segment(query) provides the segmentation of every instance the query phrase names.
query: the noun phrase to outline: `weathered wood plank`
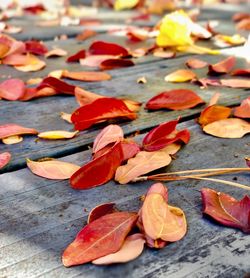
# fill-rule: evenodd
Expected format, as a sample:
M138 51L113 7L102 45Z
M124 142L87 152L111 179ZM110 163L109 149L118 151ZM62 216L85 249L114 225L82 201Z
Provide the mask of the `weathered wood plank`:
M112 80L98 83L86 83L72 82L72 84L82 84L85 89L109 96L114 96L136 100L144 103L157 93L174 88L187 88L192 89L198 93L205 101L209 101L214 92L221 91L221 96L220 103L226 105L234 105L239 104L241 100L249 96L249 90L235 90L228 88L210 88L203 90L194 85L185 83L179 84L166 83L163 78L166 74L183 67L186 57L182 57L177 60L165 60L145 65L138 65L130 69L123 69L110 72L114 77ZM72 129L72 126L60 119L60 112L65 112L70 113L78 107L73 96L57 96L48 98L39 99L28 102L11 102L3 101L0 110L0 125L8 122L12 122L37 129L41 132L56 129L63 129L67 130ZM99 126L91 128L87 131L81 132L79 136L70 140L51 141L43 140L35 141L36 137L32 136L25 137L22 143L15 145L0 145L0 151L9 151L13 154L13 158L11 162L5 169L5 171L12 170L24 166L26 158L36 159L42 156L63 156L82 149L92 142L100 128ZM158 124L181 116L183 120L187 117L193 117L201 111L202 107L180 111L164 111L148 112L141 107L138 119L132 122L124 123L122 125L126 134L150 128ZM222 59L222 56L209 56L203 55L202 59L212 62ZM137 84L136 79L144 75L149 82L145 84ZM198 71L199 76L205 76L206 70ZM239 60L239 65L245 62Z
M140 205L139 196L145 193L151 182L121 186L111 182L101 187L85 191L76 191L70 188L67 181L51 181L35 176L27 169L0 175L1 186L0 191L0 231L1 235L0 246L0 276L15 277L76 277L114 277L160 277L166 275L170 277L202 277L211 273L211 277L216 277L230 268L236 268L235 273L244 273L249 272L249 238L240 231L223 227L206 218L202 218L201 211L201 202L199 189L206 186L231 194L237 198L241 198L245 191L208 182L188 181L167 183L170 192L169 197L171 204L182 207L187 216L189 227L187 236L179 242L172 244L160 251L146 249L141 257L134 261L127 264L110 267L97 267L89 264L67 269L62 266L60 260L61 252L73 238L86 221L87 213L93 207L101 202L115 201L122 210L137 210ZM247 136L241 139L220 139L203 134L197 125L192 121L181 124L181 128L189 127L192 135L190 143L179 152L178 157L167 169L172 171L186 169L213 167L240 167L245 165L244 158L249 152L249 140ZM90 155L90 150L63 158L65 160L80 164L87 160ZM236 176L239 182L249 185L250 179L249 175L231 175L225 178L234 180Z

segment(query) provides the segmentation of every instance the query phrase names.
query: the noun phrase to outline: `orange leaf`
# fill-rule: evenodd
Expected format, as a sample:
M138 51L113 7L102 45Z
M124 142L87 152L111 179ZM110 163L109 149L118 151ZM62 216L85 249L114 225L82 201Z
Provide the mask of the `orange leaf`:
M242 118L250 118L250 97L248 97L248 98L242 101L241 105L235 108L234 111L234 116Z
M62 57L67 55L67 51L64 50L59 48L56 48L52 50L47 52L45 55L46 58L53 57Z
M192 69L198 69L206 67L208 64L208 63L202 60L193 58L191 58L187 60L185 64L188 65L186 66Z
M8 152L2 152L4 153L0 153L0 169L1 169L6 166L9 162L11 158L11 154Z
M236 60L234 56L230 56L230 57L215 64L211 65L209 65L209 74L222 74L229 73L232 69L234 66L236 62Z
M28 58L25 64L24 65L16 66L15 67L16 69L20 71L25 72L37 71L43 69L46 65L47 64L43 61L39 59L35 56L31 54L29 54Z
M27 165L30 170L36 175L49 179L69 179L76 171L80 169L80 166L70 163L62 161L56 160L51 160L39 162L34 161L27 159Z
M63 77L70 79L82 81L91 82L101 81L110 80L111 78L112 77L108 74L103 72L83 72L85 71L79 72L70 72L66 70L64 70L62 74Z
M169 74L165 77L165 81L170 82L186 82L196 78L196 74L189 70L181 69Z

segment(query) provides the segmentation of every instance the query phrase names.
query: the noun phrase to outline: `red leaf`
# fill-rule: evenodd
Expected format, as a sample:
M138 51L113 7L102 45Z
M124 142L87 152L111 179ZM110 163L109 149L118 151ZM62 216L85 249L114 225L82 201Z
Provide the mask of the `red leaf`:
M86 57L86 53L85 50L81 50L79 51L73 55L69 56L66 61L69 63L73 62L77 62L81 59L84 59Z
M106 203L99 205L92 209L89 214L87 222L88 224L101 217L107 214L114 213L116 211L117 211L115 207L116 204L114 203Z
M46 10L42 4L35 4L37 5L27 6L22 9L26 12L33 14L38 14L42 12L46 11Z
M116 170L121 164L123 159L123 155L120 141L118 142L107 152L103 155L91 161L82 167L76 172L71 176L70 181L71 187L75 189L87 189L95 187L104 184L113 178Z
M88 72L84 71L78 72L72 72L65 70L64 70L62 74L62 77L75 80L90 82L94 82L101 81L110 80L112 76L104 72Z
M136 119L137 115L133 112L129 110L122 100L120 100L113 98L107 98L103 97L105 98L100 98L96 100L91 103L81 107L75 111L72 115L71 119L74 125L76 130L84 130L97 123L102 121L106 121L112 119L118 119L122 118L125 119L132 120Z
M182 110L191 108L203 103L205 102L194 92L190 90L184 89L176 89L178 90L174 90L163 92L157 95L152 98L147 102L145 107L150 110L156 110L164 108L174 110Z
M9 162L11 158L11 154L8 152L3 152L5 153L0 153L0 169L4 168Z
M117 44L113 43L106 42L102 41L97 41L93 43L92 43L88 50L91 55L109 55L124 56L128 56L129 54L126 48Z
M102 149L109 144L117 142L123 139L123 131L120 126L111 124L106 127L99 133L95 139L93 146L93 153L95 153Z
M234 70L231 74L231 75L236 76L245 76L250 77L250 69L238 69Z
M242 118L250 118L250 97L248 97L248 98L242 101L241 105L235 108L234 111L234 116Z
M57 93L53 88L48 87L44 87L44 88L39 90L35 88L26 88L25 93L19 100L22 101L27 101L35 98L46 97L54 95L58 94Z
M101 70L109 70L121 68L134 66L134 62L132 60L120 59L109 59L102 61L99 66Z
M44 78L42 82L41 82L37 88L39 90L44 88L47 87L53 88L57 93L61 93L74 95L75 93L75 86L69 84L63 81L53 77L47 77L45 78Z
M150 131L144 138L143 141L143 148L148 151L154 151L159 150L165 147L166 146L178 141L181 141L186 144L189 142L190 138L190 134L188 130L187 129L179 131L175 129L178 122L178 120L174 120L169 122L163 123L158 126Z
M187 60L185 64L188 65L186 66L192 69L198 69L206 67L208 64L208 63L202 60L193 58L191 58Z
M48 50L46 46L41 42L36 40L29 40L31 41L27 41L25 42L26 50L26 51L37 55L43 55L48 52Z
M113 59L117 58L117 56L111 55L90 55L83 59L80 59L80 63L82 66L95 67L99 67L102 62L109 59Z
M1 125L0 128L0 139L1 139L12 136L26 134L37 134L38 132L38 131L34 129L28 128L15 124L10 123L10 124Z
M7 99L5 100L10 100L14 101L19 99L24 95L25 91L25 85L23 81L19 79L8 79L0 84L0 98Z
M243 199L239 201L230 196L226 194L221 192L217 192L214 190L207 188L203 188L201 192L203 205L203 213L210 215L213 218L223 225L227 226L241 229L244 233L250 233L250 198L246 195Z
M231 108L230 108L223 106L216 105L213 105L209 106L202 111L200 116L198 120L199 124L203 127L208 124L219 120L225 119L229 117L231 113Z
M215 64L211 65L209 65L209 74L222 74L229 73L232 69L236 62L236 60L234 56L230 56L230 57Z
M135 142L130 140L126 140L126 139L121 142L121 143L123 155L123 161L127 161L129 159L133 157L140 151L140 146Z
M134 213L124 212L116 212L114 213L105 215L92 222L84 227L78 234L76 238L66 249L63 254L62 259L63 264L67 267L69 266L83 264L94 260L101 257L117 252L122 246L126 237L132 228L134 226L138 216Z

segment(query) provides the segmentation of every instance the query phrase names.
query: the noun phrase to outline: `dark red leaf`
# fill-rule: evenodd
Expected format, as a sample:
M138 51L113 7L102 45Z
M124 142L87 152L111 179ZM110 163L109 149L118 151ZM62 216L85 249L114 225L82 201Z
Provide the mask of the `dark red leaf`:
M241 105L235 108L234 111L234 116L242 118L250 118L250 97L248 97L248 98L242 101Z
M169 145L175 142L180 141L186 144L189 142L190 138L190 134L188 130L187 129L179 131L175 129L178 122L178 120L174 120L169 122L163 123L158 126L150 131L144 138L143 141L143 146L144 150L149 151L156 151L161 149L168 145Z
M43 55L48 52L48 50L46 46L41 42L36 40L29 40L31 41L27 41L25 42L26 50L26 51L37 55Z
M69 63L74 62L79 62L80 59L84 59L86 56L86 52L85 50L81 50L79 51L73 55L69 56L66 61Z
M122 100L117 99L113 98L108 98L104 97L95 100L89 104L83 106L77 109L72 115L71 119L74 125L76 130L84 130L88 128L96 123L106 121L112 119L125 119L132 120L136 119L137 115L133 112L129 110Z
M25 91L25 85L23 81L19 79L9 79L5 81L3 81L0 85L0 98L2 98L8 100L14 101L19 99L24 95Z
M129 67L134 66L134 62L132 60L122 59L108 59L103 61L102 61L99 66L101 70L110 70L120 68Z
M250 77L250 69L238 69L234 70L231 74L231 75L236 76L245 76Z
M90 262L98 258L117 252L122 246L126 237L131 230L133 226L134 226L138 216L134 213L124 212L116 212L111 214L107 214L101 217L87 225L78 233L75 239L66 249L63 254L62 259L64 266L68 267L74 265L84 264L85 263Z
M202 60L193 58L191 58L187 60L185 64L188 65L186 66L192 69L198 69L206 67L208 64L208 63Z
M230 196L226 194L221 192L217 192L214 190L207 188L203 188L201 192L202 196L203 206L203 213L210 215L213 218L223 225L231 227L239 228L246 233L250 233L250 198L246 195L243 199L239 201Z
M232 69L234 66L236 62L236 60L234 56L231 56L227 58L226 59L219 62L215 64L209 65L209 74L222 74L229 73Z
M116 204L114 203L106 203L99 205L92 209L89 214L87 224L88 222L88 224L101 217L107 214L113 213L118 210L115 208Z
M0 153L0 169L1 169L6 166L9 162L11 158L11 154L8 152L3 152L5 153Z
M54 77L47 77L45 78L44 78L42 82L41 82L37 88L38 90L42 89L46 87L48 87L52 88L56 90L56 92L61 93L74 95L75 93L75 86L69 84L65 82Z
M113 43L106 42L102 41L97 41L93 43L92 43L88 50L91 55L109 55L124 56L128 56L129 54L126 48L117 44Z
M152 98L147 102L145 107L150 110L156 110L164 108L174 110L182 110L194 107L195 106L204 103L204 101L194 92L190 90L184 89L176 89L178 90L174 90L163 92L157 95Z
M76 172L71 176L70 181L71 187L79 190L92 188L104 184L113 178L115 174L116 169L120 166L123 160L123 154L121 144L121 142L118 142L108 151L103 155L91 161L82 167Z

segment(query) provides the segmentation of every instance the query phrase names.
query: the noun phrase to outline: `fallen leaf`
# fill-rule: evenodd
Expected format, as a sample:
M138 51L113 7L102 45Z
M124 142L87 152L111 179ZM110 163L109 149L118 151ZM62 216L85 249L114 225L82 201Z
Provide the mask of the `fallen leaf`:
M84 264L85 263L90 262L96 259L116 252L121 249L122 246L126 237L132 228L134 226L138 216L134 213L124 212L116 212L111 214L107 214L101 217L87 225L78 233L74 241L67 247L62 256L62 261L64 266L68 267L74 265Z
M33 161L29 159L27 159L27 165L30 170L36 175L49 179L60 180L69 179L74 173L80 169L80 166L70 163L62 161L56 160L51 160L39 162Z
M30 134L37 134L38 132L38 131L34 129L28 128L15 124L10 123L8 124L0 125L0 139L2 139L8 137L17 135Z
M89 104L98 99L103 98L106 96L96 94L85 90L79 87L76 87L75 90L75 96L77 101L80 106L83 106Z
M16 69L23 72L29 72L38 71L42 69L46 66L46 63L43 61L39 59L35 56L31 54L29 54L27 58L27 60L25 64L21 65L16 65L15 68Z
M130 158L125 165L118 167L115 174L115 180L121 184L125 184L131 181L140 176L158 169L166 166L170 164L172 160L170 154L176 153L180 149L180 145L171 145L160 150L151 152L143 151L138 152L134 158Z
M203 206L203 213L207 214L217 221L221 224L227 226L241 229L244 233L250 233L250 217L249 219L250 211L250 198L246 195L243 199L239 201L235 199L230 195L207 188L203 188L201 191Z
M116 59L117 57L118 56L110 55L92 55L90 56L85 57L87 58L81 59L80 58L80 63L82 66L95 67L99 67L102 62L109 59Z
M162 193L158 193L148 192L144 201L141 211L142 222L145 234L154 240L160 239L166 241L172 242L177 241L183 238L187 231L187 225L185 215L183 211L179 208L168 205L166 198L167 192ZM160 186L164 188L163 184L158 183L153 185L152 187L162 185Z
M87 222L88 224L105 215L108 214L116 212L118 210L115 207L116 204L114 203L105 203L100 205L99 205L92 209L89 214Z
M25 41L25 43L26 51L36 55L43 55L47 53L48 51L47 47L41 42L36 40L28 40L30 41Z
M72 115L68 113L62 112L61 111L60 116L61 118L69 123L72 123L71 118Z
M198 120L199 124L203 127L210 123L215 122L219 120L226 119L231 115L231 108L223 106L216 105L212 105L210 106L209 106L202 111L200 116Z
M90 29L87 29L85 30L81 33L76 36L76 40L81 41L87 40L88 39L92 37L97 35L97 31L96 33L95 31Z
M52 88L49 87L45 87L41 89L33 88L26 88L25 93L19 100L22 101L27 101L36 98L52 96L57 94L56 90L55 90Z
M121 68L134 66L134 62L131 60L124 59L120 59L116 58L117 59L108 59L101 62L99 66L101 70L109 70Z
M166 50L157 49L153 52L153 56L158 57L165 59L174 58L176 56L176 52L174 51L169 51L171 50L166 51Z
M119 141L122 140L124 135L123 132L122 128L120 126L111 124L106 127L99 133L95 139L93 146L93 151L91 152L95 153L111 143L114 143Z
M135 142L132 140L126 139L121 142L122 146L123 157L123 161L127 161L129 159L133 157L139 152L140 152L140 146Z
M207 62L199 59L191 58L187 60L185 64L188 65L186 66L192 69L200 69L205 67L209 64Z
M242 88L246 89L250 88L250 80L244 79L221 79L220 82L222 86L224 86L234 88Z
M50 131L39 133L38 136L39 138L46 139L54 140L61 139L70 139L76 136L79 132L79 131L72 132L60 130L52 130L54 131Z
M107 265L117 263L125 263L133 260L140 256L143 251L145 242L145 238L142 234L136 233L138 234L134 234L127 237L120 250L114 253L105 256L94 260L92 263L98 265Z
M122 99L122 100L127 107L127 108L133 112L137 112L139 111L142 104L142 103L128 99Z
M241 105L235 108L234 111L234 116L241 118L250 118L250 97L248 97L248 98L242 101Z
M88 72L84 71L78 72L72 72L65 70L64 70L62 74L62 77L75 80L90 82L103 81L112 79L111 78L111 77L108 73L102 72Z
M18 135L14 135L14 136L7 137L2 139L2 142L5 144L10 145L19 143L23 141L23 137Z
M44 78L42 82L41 82L37 88L38 90L42 89L46 87L49 87L55 90L56 92L61 93L73 95L75 94L75 86L67 83L59 79L52 77L48 77Z
M141 77L137 79L137 83L142 84L143 84L147 83L147 79L145 77Z
M243 120L235 118L228 118L230 119L225 119L214 122L207 125L203 128L203 131L211 135L222 138L242 138L245 134L250 133L250 123L247 122Z
M233 71L231 73L232 76L245 76L250 77L250 68L246 69L236 69Z
M186 82L196 78L196 74L189 70L181 69L179 70L178 70L165 76L165 81L168 82Z
M42 83L42 78L31 78L27 80L26 83L26 84L31 85L36 85L40 83L41 81Z
M72 188L80 190L92 188L104 184L113 178L115 174L116 169L119 167L123 160L123 155L120 141L114 145L114 146L101 156L93 160L81 167L78 171L74 173L70 179L70 184Z
M232 36L230 36L219 34L215 36L214 39L219 42L222 42L228 45L233 46L241 45L241 44L245 43L246 39L240 35L239 34L235 34Z
M71 119L74 125L76 130L84 130L97 123L101 121L106 121L112 119L123 119L132 120L136 119L137 115L133 112L129 110L122 100L120 100L113 98L99 98L91 103L81 107L73 112Z
M55 48L51 50L46 53L45 56L46 58L55 57L62 57L67 55L67 51L64 50L60 48Z
M203 54L216 55L220 54L220 51L218 50L213 49L205 47L200 46L193 44L194 45L181 46L177 46L176 49L178 51L187 53L198 54Z
M101 41L97 41L93 43L92 43L88 50L89 54L94 55L107 55L122 56L124 57L129 55L129 53L127 49L122 46L118 45L118 44Z
M69 56L66 61L69 63L74 62L79 62L80 59L84 59L86 56L86 52L85 50L81 50L79 51L73 55Z
M204 103L204 101L194 92L190 90L186 89L175 89L177 90L172 90L160 93L152 98L147 102L145 107L149 110L157 110L165 108L165 109L178 110L182 110L192 108L200 104Z
M10 79L6 80L1 83L0 84L0 98L13 101L20 99L24 94L25 90L25 85L23 81L19 79Z
M178 122L178 120L174 120L172 121L163 123L153 129L144 137L143 142L143 146L144 150L149 151L156 151L161 149L175 142L181 141L182 142L186 144L189 142L190 138L190 134L188 130L186 129L180 131L176 130L176 126Z
M209 65L209 74L222 74L229 73L232 69L234 66L236 62L236 60L234 56L231 56L227 58L226 59L219 62L218 63Z
M131 9L136 7L140 2L140 0L115 0L114 5L114 9L118 11L126 9Z
M9 162L11 159L11 154L8 152L2 152L4 153L0 153L0 169L4 168Z

